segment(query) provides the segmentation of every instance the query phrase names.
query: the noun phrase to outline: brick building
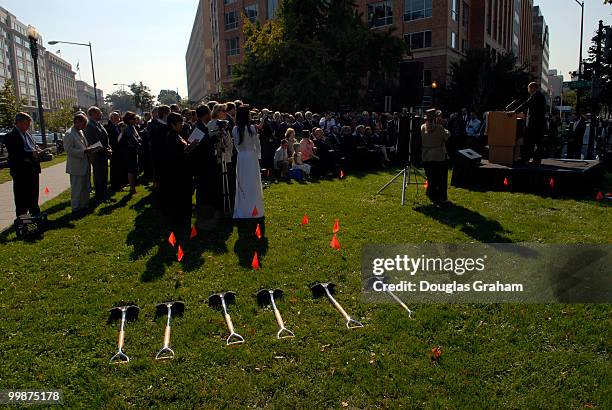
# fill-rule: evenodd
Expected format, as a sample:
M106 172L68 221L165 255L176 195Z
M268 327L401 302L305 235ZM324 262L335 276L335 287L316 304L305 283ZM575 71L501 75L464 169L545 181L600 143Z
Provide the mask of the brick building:
M520 63L526 66L532 57L532 24L533 0L356 0L356 6L373 30L395 29L394 34L404 39L409 50L404 59L423 62L422 81L426 96L430 93L428 89L434 81L442 85L447 82L451 64L461 59L469 48L486 48L497 54L512 52L517 55ZM244 57L244 36L241 29L243 17L262 23L274 17L280 0L200 0L196 19L187 51L186 60L190 100L195 101L220 91L231 86L233 68ZM205 77L203 92L199 88L203 84L191 79L196 77ZM204 66L199 68L197 59L202 59L203 54Z

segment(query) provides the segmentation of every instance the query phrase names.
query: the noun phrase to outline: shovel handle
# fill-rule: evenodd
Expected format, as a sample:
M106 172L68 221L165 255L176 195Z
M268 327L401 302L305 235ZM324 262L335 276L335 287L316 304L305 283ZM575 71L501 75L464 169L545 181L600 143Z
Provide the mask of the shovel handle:
M227 326L230 333L234 333L234 327L230 316L228 313L224 313L224 318Z
M122 330L120 330L118 340L118 348L120 351L122 350L124 345L125 332L122 328Z
M168 347L170 343L171 328L170 326L166 326L165 328L164 337L164 347Z
M347 313L337 301L330 295L328 295L331 302L334 306L342 315L347 321L351 319L349 315Z
M284 322L278 309L275 308L274 310L274 314L279 327L280 329L285 328Z

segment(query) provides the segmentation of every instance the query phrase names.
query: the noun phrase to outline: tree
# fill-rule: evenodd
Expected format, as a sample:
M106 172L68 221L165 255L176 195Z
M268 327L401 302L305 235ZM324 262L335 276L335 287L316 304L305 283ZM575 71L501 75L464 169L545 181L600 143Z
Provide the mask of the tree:
M593 82L593 91L596 91L592 96L598 103L597 112L602 107L607 107L608 112L612 104L612 49L612 38L606 36L606 28L600 37L598 30L596 31L589 49L588 59L583 63L584 71L583 79ZM600 47L597 46L600 42Z
M17 98L12 80L8 79L5 82L4 86L0 91L0 127L5 128L11 128L15 122L15 115L22 110L26 100Z
M134 95L130 92L122 90L118 90L113 93L109 94L105 97L105 102L110 105L112 109L123 112L128 111L136 111L136 106L134 100Z
M60 108L54 111L47 113L45 117L47 126L49 131L56 132L63 132L71 126L73 122L74 108L76 101L74 100L69 99L57 101Z
M246 19L244 24L245 40L245 57L243 63L237 66L234 86L238 94L254 104L266 106L270 104L286 110L293 110L299 107L318 110L335 109L342 105L361 106L370 106L374 103L366 90L382 88L378 85L390 81L390 72L395 71L404 49L403 41L387 32L372 31L365 22L362 15L356 12L354 0L285 0L279 7L277 18L262 25L254 25Z
M468 51L465 57L459 61L451 64L451 77L443 99L446 107L452 110L457 110L466 107L479 113L491 110L498 110L502 109L515 99L524 97L529 79L528 75L523 68L517 66L515 57L511 54L500 55L495 60L490 51L483 49L473 49Z
M146 86L141 82L137 83L130 84L130 89L133 94L134 104L140 111L142 113L146 111L150 111L153 107L154 100L154 96L150 92L150 87Z
M180 95L178 94L176 90L160 90L160 92L157 98L158 102L165 105L178 104L180 103L181 99Z

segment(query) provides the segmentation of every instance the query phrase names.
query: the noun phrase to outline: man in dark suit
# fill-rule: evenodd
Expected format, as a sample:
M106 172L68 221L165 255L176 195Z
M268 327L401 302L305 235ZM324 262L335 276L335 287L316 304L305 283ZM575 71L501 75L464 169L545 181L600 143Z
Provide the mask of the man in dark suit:
M524 140L523 149L521 153L521 161L527 163L532 157L534 163L539 163L541 159L542 149L542 141L546 126L546 98L539 88L538 83L532 82L528 85L528 90L530 97L513 112L518 113L527 110L527 125Z
M112 154L112 150L109 145L109 137L107 132L100 123L102 116L102 111L97 107L93 106L88 109L88 116L89 120L86 128L84 132L89 146L93 145L99 142L103 147L92 155L91 159L96 200L104 201L107 197L108 169L108 158Z
M573 119L570 125L569 134L569 138L567 146L567 157L573 159L581 159L581 154L582 152L584 135L586 131L586 122L584 116L577 113L573 114Z
M115 154L110 159L110 179L111 189L114 191L119 191L125 186L126 182L127 170L126 170L122 160L118 155L118 139L121 132L119 127L121 120L121 118L118 112L112 112L107 123L104 127L108 135L109 146Z
M39 177L41 170L39 160L39 156L42 151L37 147L36 143L28 131L31 125L32 121L31 117L26 113L21 112L16 115L15 126L12 131L5 135L4 141L8 154L8 160L13 183L14 199L17 217L24 214L36 215L40 213L40 209L38 205L39 193Z

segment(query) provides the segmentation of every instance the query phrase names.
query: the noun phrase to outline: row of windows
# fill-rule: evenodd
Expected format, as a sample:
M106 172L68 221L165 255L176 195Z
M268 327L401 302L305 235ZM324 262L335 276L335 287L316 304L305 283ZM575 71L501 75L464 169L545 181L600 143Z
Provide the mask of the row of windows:
M239 23L239 18L238 11L229 11L224 14L225 26L225 30L229 30L236 29ZM258 4L253 4L244 7L244 13L249 20L253 23L257 22L258 12Z
M393 24L393 1L389 0L385 0L374 3L368 4L368 17L370 25L374 27L380 27ZM409 21L432 17L432 0L404 0L404 13L403 17L404 21ZM451 0L451 17L453 21L458 21L459 17L459 0ZM462 23L464 27L467 27L469 22L469 6L463 1L463 12Z

